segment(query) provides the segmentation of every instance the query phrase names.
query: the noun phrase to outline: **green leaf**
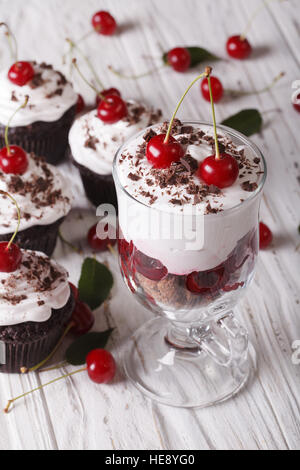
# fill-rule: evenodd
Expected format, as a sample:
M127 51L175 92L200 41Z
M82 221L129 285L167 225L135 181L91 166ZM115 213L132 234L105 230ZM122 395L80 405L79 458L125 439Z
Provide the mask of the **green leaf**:
M66 350L66 359L70 365L78 366L86 363L86 357L90 351L100 348L105 348L113 329L109 329L102 332L94 332L88 333L80 337L72 343L70 347Z
M93 258L86 258L82 266L81 276L78 287L80 300L88 304L91 309L94 310L100 306L108 297L113 285L113 276L107 267Z
M221 124L225 125L234 129L240 132L246 136L250 136L260 131L263 123L262 117L259 111L255 109L245 109L230 117L224 120Z
M194 67L199 64L206 61L212 61L219 60L219 58L205 49L200 47L194 46L190 46L192 47L186 47L186 49L190 52L191 58L191 63L190 68ZM163 53L163 60L167 65L167 53Z

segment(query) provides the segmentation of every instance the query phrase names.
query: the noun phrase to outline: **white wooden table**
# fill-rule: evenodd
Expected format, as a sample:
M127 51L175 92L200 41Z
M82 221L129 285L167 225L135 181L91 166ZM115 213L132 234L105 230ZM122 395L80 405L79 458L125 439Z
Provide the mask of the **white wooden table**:
M264 113L265 125L260 135L253 136L253 140L262 148L268 163L269 175L263 199L261 217L274 232L274 241L271 249L261 252L255 279L239 307L239 317L247 328L258 354L258 371L254 382L235 398L221 405L203 410L187 410L168 408L148 401L119 373L113 385L96 386L83 375L68 379L18 402L9 415L0 414L0 449L300 449L300 366L292 363L292 343L300 337L299 251L295 250L300 241L297 229L300 222L299 199L300 169L296 167L300 153L299 129L300 115L291 107L292 81L299 79L300 13L299 0L282 2L273 1L257 18L248 36L254 48L252 58L244 62L229 60L215 63L215 72L227 88L260 89L270 82L281 70L286 71L286 75L271 92L232 100L228 99L217 105L217 117L219 121L246 107L257 107ZM83 44L105 84L120 87L125 97L139 99L163 108L168 117L180 95L196 72L180 74L165 70L138 81L119 80L108 71L107 65L111 64L130 73L140 73L158 63L161 52L177 45L200 45L225 58L224 46L228 35L242 32L248 18L259 4L259 0L163 0L84 0L1 0L0 5L0 19L8 22L18 38L20 57L50 62L65 71L61 58L65 37L78 38L88 30L91 15L100 8L109 9L121 25L120 34L110 38L93 36ZM96 329L100 330L112 324L116 329L111 344L112 351L120 361L122 348L127 336L152 315L138 305L121 280L116 259L111 255L105 255L99 260L108 260L115 277L115 285L109 311L98 310ZM89 226L96 221L94 209L87 205L76 170L64 164L77 194L76 208L63 226L64 237L75 242L82 241ZM0 375L0 408L4 407L8 399L60 375L60 370L24 376ZM180 111L179 117L210 120L210 106L200 97L199 88L195 85ZM72 282L78 281L82 259L59 242L54 256L69 269ZM0 60L1 66L10 62L7 45L1 35ZM75 86L91 104L94 95L78 78ZM56 359L61 359L61 350Z

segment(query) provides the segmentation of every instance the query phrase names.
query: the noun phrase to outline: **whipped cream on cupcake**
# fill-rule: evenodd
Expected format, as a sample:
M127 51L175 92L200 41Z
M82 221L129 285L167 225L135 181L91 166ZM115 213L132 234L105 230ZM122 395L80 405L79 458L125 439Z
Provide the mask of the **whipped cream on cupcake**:
M10 125L11 127L26 126L38 121L49 122L53 122L59 120L67 110L76 104L78 96L73 89L71 83L67 81L62 73L54 70L52 66L44 63L38 64L35 62L31 62L35 73L34 77L30 82L23 86L19 86L11 82L8 78L8 67L0 72L0 124L6 125L17 107L24 103L26 94L29 96L28 105L16 114Z
M7 174L0 171L0 189L12 195L16 200L20 209L21 214L20 231L21 231L36 225L48 225L67 215L71 208L73 197L70 186L60 171L32 153L27 155L29 163L27 171L22 175ZM0 202L0 234L7 234L15 231L17 220L17 214L15 206L11 203L7 197L1 195Z
M235 247L239 240L257 226L257 216L259 199L251 197L260 186L264 172L264 165L257 153L249 145L243 144L241 139L236 145L227 133L218 129L218 138L221 153L225 151L235 157L239 166L239 176L233 185L222 190L213 185L209 186L199 179L196 173L200 162L214 153L214 139L212 125L183 124L176 119L171 135L185 147L185 155L179 162L173 163L168 169L155 169L148 161L145 154L147 142L156 134L167 132L168 123L157 125L133 138L121 148L116 163L116 176L120 184L117 188L119 207L119 220L121 231L128 242L132 241L137 248L149 257L157 259L167 268L169 273L182 275L197 271L212 269L225 260ZM189 248L191 232L199 233L199 247ZM172 234L182 234L172 239L163 235L170 233L170 219L171 215ZM186 222L190 222L190 231L184 232ZM147 228L157 227L157 233L153 234ZM226 211L239 207L227 215ZM147 227L145 232L138 230Z
M112 171L112 161L119 147L128 139L143 129L157 122L161 119L162 114L160 110L156 110L147 107L134 101L127 101L128 115L121 120L113 124L106 124L97 117L97 111L94 110L78 118L74 123L70 131L69 140L72 156L76 162L90 169L95 173L103 175L109 175Z
M65 306L70 296L70 287L68 281L68 273L62 267L42 253L32 251L22 250L22 261L19 268L15 272L9 273L0 273L0 326L14 325L26 322L42 322L46 321L51 317L52 309L56 310Z

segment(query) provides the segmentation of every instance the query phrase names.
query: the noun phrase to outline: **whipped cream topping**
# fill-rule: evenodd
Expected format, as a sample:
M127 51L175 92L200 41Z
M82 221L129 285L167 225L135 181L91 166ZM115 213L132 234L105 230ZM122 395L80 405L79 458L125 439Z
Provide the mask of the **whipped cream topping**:
M264 171L264 166L259 156L250 145L238 138L234 144L228 133L217 130L221 153L225 150L236 158L239 166L239 177L232 186L222 189L204 184L196 175L199 164L204 158L214 154L213 126L184 124L177 120L171 134L186 148L185 156L180 162L174 163L167 169L154 169L145 156L146 142L156 133L166 133L168 123L154 126L130 140L121 149L116 164L117 192L118 196L120 229L127 242L132 242L142 253L161 262L171 274L185 275L195 271L203 271L212 269L224 262L244 236L257 228L260 197L250 198L260 185ZM235 207L234 211L227 211Z
M26 250L22 250L22 261L20 266L15 272L9 273L0 273L0 325L5 326L14 325L30 321L37 322L42 322L46 321L51 317L52 309L59 309L65 306L70 296L70 287L68 281L68 274L62 267L42 253Z
M22 175L13 175L0 172L0 189L12 195L16 200L20 208L21 216L20 231L31 227L35 225L48 225L67 215L71 208L73 198L72 191L69 184L57 168L47 163L41 158L37 157L32 153L27 155L29 162L28 170ZM5 234L14 232L17 224L17 213L16 208L12 202L7 197L0 195L0 233Z
M106 124L97 117L97 111L94 110L76 119L70 131L69 138L69 142L73 158L78 163L88 168L98 174L109 175L112 171L112 165L113 159L119 147L128 139L143 129L157 122L161 119L161 111L152 109L133 101L127 101L128 116L113 124Z
M227 134L218 132L218 139L221 152L225 151L236 158L240 168L239 177L231 187L220 190L214 186L208 186L199 180L196 173L200 162L209 156L214 154L214 142L213 129L209 126L194 127L190 125L182 125L177 119L172 133L173 137L185 147L185 156L180 162L172 164L169 169L154 169L145 156L147 141L156 133L166 133L167 124L155 126L149 131L139 136L137 140L130 143L122 149L122 153L119 160L118 173L121 184L134 198L147 205L158 207L162 210L178 212L182 211L183 206L193 206L196 212L202 214L215 213L236 206L246 199L257 188L262 175L260 162L249 148L235 145Z
M51 122L55 121L61 118L65 112L77 102L77 95L70 84L60 72L56 71L49 65L43 63L39 64L32 62L35 73L34 78L27 84L21 87L11 82L8 78L8 67L0 72L0 123L5 126L14 112L25 100L26 95L30 96L27 106L19 111L14 117L10 125L11 127L26 126L38 121Z

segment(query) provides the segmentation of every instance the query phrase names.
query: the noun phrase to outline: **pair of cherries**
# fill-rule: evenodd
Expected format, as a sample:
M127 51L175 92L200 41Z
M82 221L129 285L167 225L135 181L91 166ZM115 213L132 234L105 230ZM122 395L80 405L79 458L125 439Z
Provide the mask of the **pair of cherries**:
M239 172L238 164L234 157L226 153L221 153L220 158L216 158L216 155L209 156L202 161L197 171L197 176L207 184L210 185L214 185L221 189L232 185L237 179ZM161 169L170 167L171 163L180 161L185 153L184 147L173 137L169 136L166 142L166 134L160 134L153 137L149 142L146 149L146 156L149 162L156 168L161 168Z

